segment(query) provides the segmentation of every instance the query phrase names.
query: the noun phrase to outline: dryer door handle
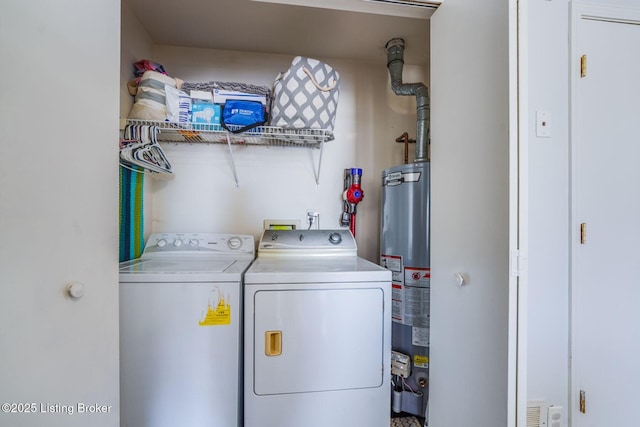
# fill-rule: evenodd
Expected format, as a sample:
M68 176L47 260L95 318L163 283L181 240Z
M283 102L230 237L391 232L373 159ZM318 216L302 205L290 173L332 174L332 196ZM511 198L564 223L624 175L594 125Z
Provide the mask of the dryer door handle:
M278 356L282 354L282 331L278 330L274 331L265 331L265 354L268 356Z

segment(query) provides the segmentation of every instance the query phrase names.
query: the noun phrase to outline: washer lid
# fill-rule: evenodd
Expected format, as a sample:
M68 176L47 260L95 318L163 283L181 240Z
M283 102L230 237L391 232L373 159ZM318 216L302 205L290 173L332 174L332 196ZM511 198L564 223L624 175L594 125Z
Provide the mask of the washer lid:
M204 259L182 258L159 258L143 259L139 258L134 260L126 262L120 264L120 273L137 274L156 274L161 273L165 274L188 273L221 273L230 269L238 260L232 259Z
M168 258L160 259L138 259L121 263L119 279L120 283L185 283L208 282L241 282L243 274L250 264L252 260L214 259Z

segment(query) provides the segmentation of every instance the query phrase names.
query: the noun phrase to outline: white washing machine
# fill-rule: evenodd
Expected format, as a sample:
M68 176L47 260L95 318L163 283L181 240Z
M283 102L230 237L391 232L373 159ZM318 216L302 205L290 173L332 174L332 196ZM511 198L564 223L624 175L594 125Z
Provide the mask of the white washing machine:
M265 230L258 246L258 256L245 275L245 305L244 416L245 427L277 426L282 427L351 427L355 426L386 427L390 426L390 312L391 272L358 256L355 239L348 230Z
M241 350L242 312L242 276L254 258L255 248L253 236L204 233L151 234L141 258L120 263L120 359L121 427L225 426L231 427L242 426L242 354Z

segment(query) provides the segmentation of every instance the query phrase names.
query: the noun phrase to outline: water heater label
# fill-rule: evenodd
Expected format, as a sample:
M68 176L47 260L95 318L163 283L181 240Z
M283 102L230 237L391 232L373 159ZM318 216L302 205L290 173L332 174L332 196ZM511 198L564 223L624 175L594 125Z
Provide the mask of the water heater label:
M402 281L402 275L401 277L402 269L402 257L393 255L386 255L382 254L381 257L380 265L385 268L392 271L393 276L391 280L398 281Z
M429 328L430 300L430 268L426 267L405 267L404 272L404 293L403 298L404 312L404 316L403 324L411 326L415 328ZM423 342L425 340L417 340Z
M412 286L420 286L429 288L430 284L430 268L405 267L405 284Z
M385 255L381 255L380 265L385 268L386 268L392 272L392 314L391 312L392 321L400 323L404 323L404 302L403 280L404 282L402 257L394 255Z
M417 355L414 355L414 366L417 367L424 368L428 368L429 363L429 359L428 356L420 355L415 354Z
M383 186L396 186L406 182L419 182L422 174L421 172L396 172L386 175L383 179Z
M403 288L402 284L393 282L392 285L392 312L391 316L393 322L403 323L403 314L404 310L403 305Z
M412 345L416 346L429 347L430 333L430 329L428 328L412 327Z

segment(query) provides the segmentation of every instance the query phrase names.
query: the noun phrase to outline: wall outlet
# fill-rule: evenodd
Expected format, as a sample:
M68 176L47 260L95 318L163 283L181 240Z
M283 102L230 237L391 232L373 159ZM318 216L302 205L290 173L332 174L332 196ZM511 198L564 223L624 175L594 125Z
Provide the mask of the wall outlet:
M313 209L307 209L307 214L308 228L311 229L311 227L315 224L317 229L319 229L319 218L320 214L317 210Z
M547 415L548 416L547 421L547 427L562 427L563 422L562 417L562 406L549 405Z

